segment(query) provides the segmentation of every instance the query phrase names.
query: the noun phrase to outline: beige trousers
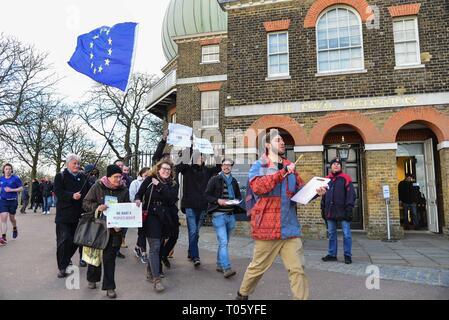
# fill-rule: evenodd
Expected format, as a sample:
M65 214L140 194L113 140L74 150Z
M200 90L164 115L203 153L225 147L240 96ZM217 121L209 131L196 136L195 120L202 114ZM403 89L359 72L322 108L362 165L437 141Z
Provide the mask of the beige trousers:
M308 280L304 272L304 249L300 238L296 238L285 240L255 240L253 259L246 271L239 291L241 295L249 295L253 293L257 284L264 274L271 266L279 254L281 256L284 266L288 271L291 289L294 300L307 300L309 296L309 289Z

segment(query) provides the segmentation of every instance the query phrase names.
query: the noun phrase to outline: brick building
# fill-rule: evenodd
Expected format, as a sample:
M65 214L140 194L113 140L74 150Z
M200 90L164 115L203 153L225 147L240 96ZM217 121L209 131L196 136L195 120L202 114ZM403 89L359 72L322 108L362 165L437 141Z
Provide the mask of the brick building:
M236 156L243 171L259 156L257 137L270 128L279 128L288 146L288 157L295 160L300 154L304 156L297 168L304 179L327 174L329 160L337 155L345 157L344 170L353 177L358 197L353 224L354 229L365 230L370 238L384 238L386 233L386 205L383 196L383 186L389 186L391 195L390 210L393 237L401 238L408 229L449 234L449 8L445 0L270 0L171 0L163 26L164 50L169 61L163 70L166 75L154 89L148 103L148 110L166 120L193 126L195 121L200 121L198 131L208 138L211 132L220 132L224 141L213 141L223 146L226 154ZM411 212L401 214L398 196L398 184L409 173L413 176L421 224L411 225ZM325 237L325 226L321 218L319 202L298 208L298 213L305 235L311 237Z

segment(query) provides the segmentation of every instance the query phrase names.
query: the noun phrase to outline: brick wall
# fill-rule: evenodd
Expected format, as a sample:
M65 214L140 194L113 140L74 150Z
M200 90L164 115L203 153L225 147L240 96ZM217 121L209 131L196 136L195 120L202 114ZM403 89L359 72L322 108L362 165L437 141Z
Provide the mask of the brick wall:
M445 235L449 238L449 149L443 149L439 151L441 167L441 176L443 196L444 215L442 223L443 223L442 228Z
M386 238L387 233L386 220L386 206L383 197L382 186L387 184L390 188L391 199L390 206L390 210L391 232L392 238L403 238L403 230L400 223L396 170L396 150L389 150L387 151L365 151L365 162L366 166L365 171L366 196L367 208L369 210L368 221L364 221L367 228L367 234L369 238L379 239L380 238Z
M178 65L177 74L177 78L185 78L216 75L222 75L227 73L227 37L220 38L219 48L220 46L220 63L215 63L201 64L202 54L202 48L200 39L193 40L188 42L184 42L178 43L178 56L179 54L177 65Z
M192 126L194 121L201 121L201 93L199 88L199 84L187 84L185 85L178 85L177 100L177 123L185 125ZM224 138L224 126L225 122L224 111L224 107L226 96L226 82L222 82L222 86L220 90L219 105L220 103L219 116L219 128L218 128Z
M304 237L312 239L326 239L326 227L321 216L320 203L320 197L305 206L300 204L297 205L298 210L299 220L301 224ZM306 182L316 176L323 176L323 156L322 152L311 152L309 153L304 153L303 157L297 167L297 169L302 179ZM299 157L299 154L295 155Z
M419 69L394 70L395 62L392 19L387 7L402 4L418 3L416 1L372 0L367 3L378 7L380 11L380 29L369 29L363 23L363 31L365 66L367 73L335 76L317 77L316 46L315 28L304 29L304 19L313 1L295 1L230 11L228 23L228 68L229 94L233 97L228 101L228 105L241 105L293 101L300 101L358 97L394 95L398 93L419 93L448 91L447 71L449 67L449 35L447 28L449 17L449 8L444 0L422 0L418 17L421 53L428 53L432 56L428 62L423 62L427 67ZM267 40L264 22L282 20L290 19L289 35L290 51L290 68L291 80L266 81L267 71Z

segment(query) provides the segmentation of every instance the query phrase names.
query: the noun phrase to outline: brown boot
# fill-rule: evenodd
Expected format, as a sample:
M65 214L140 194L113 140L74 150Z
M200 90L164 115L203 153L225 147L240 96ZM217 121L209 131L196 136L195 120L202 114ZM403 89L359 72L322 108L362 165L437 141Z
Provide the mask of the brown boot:
M154 278L154 290L157 292L161 292L165 290L165 288L162 284L160 278Z

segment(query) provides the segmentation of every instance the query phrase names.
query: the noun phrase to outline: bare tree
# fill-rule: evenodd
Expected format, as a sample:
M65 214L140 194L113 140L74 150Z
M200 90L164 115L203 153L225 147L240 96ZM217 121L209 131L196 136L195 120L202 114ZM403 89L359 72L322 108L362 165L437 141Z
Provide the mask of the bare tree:
M80 156L84 160L87 155L96 154L95 147L95 143L87 137L87 133L80 122L81 121L73 110L72 106L66 105L60 105L55 111L55 115L50 123L49 128L52 134L51 141L48 148L44 152L46 157L51 164L55 165L56 169L56 173L60 172L63 167L66 156L70 153L74 153Z
M57 108L59 101L52 100L51 94L46 94L37 97L32 101L26 103L25 105L27 112L19 114L14 124L6 124L0 127L0 136L3 141L5 146L12 151L15 157L31 169L31 179L36 178L37 174L38 166L43 157L43 151L50 147L51 135L50 125L53 120L54 114L54 109Z
M157 137L162 134L162 122L157 118L149 113L145 108L146 97L157 79L154 75L140 74L136 74L131 77L128 90L124 93L106 86L95 86L90 93L91 98L80 107L80 116L91 129L104 138L110 148L118 159L123 159L127 166L134 154L138 154L142 139L147 139L155 142ZM112 123L116 121L118 123L110 139ZM134 163L133 167L138 168L138 163Z
M51 72L50 67L46 62L47 54L39 53L32 45L25 45L13 38L0 34L0 127L6 125L17 124L17 120L22 112L26 112L26 105L30 106L30 102L46 92L51 87L57 82L55 74Z

